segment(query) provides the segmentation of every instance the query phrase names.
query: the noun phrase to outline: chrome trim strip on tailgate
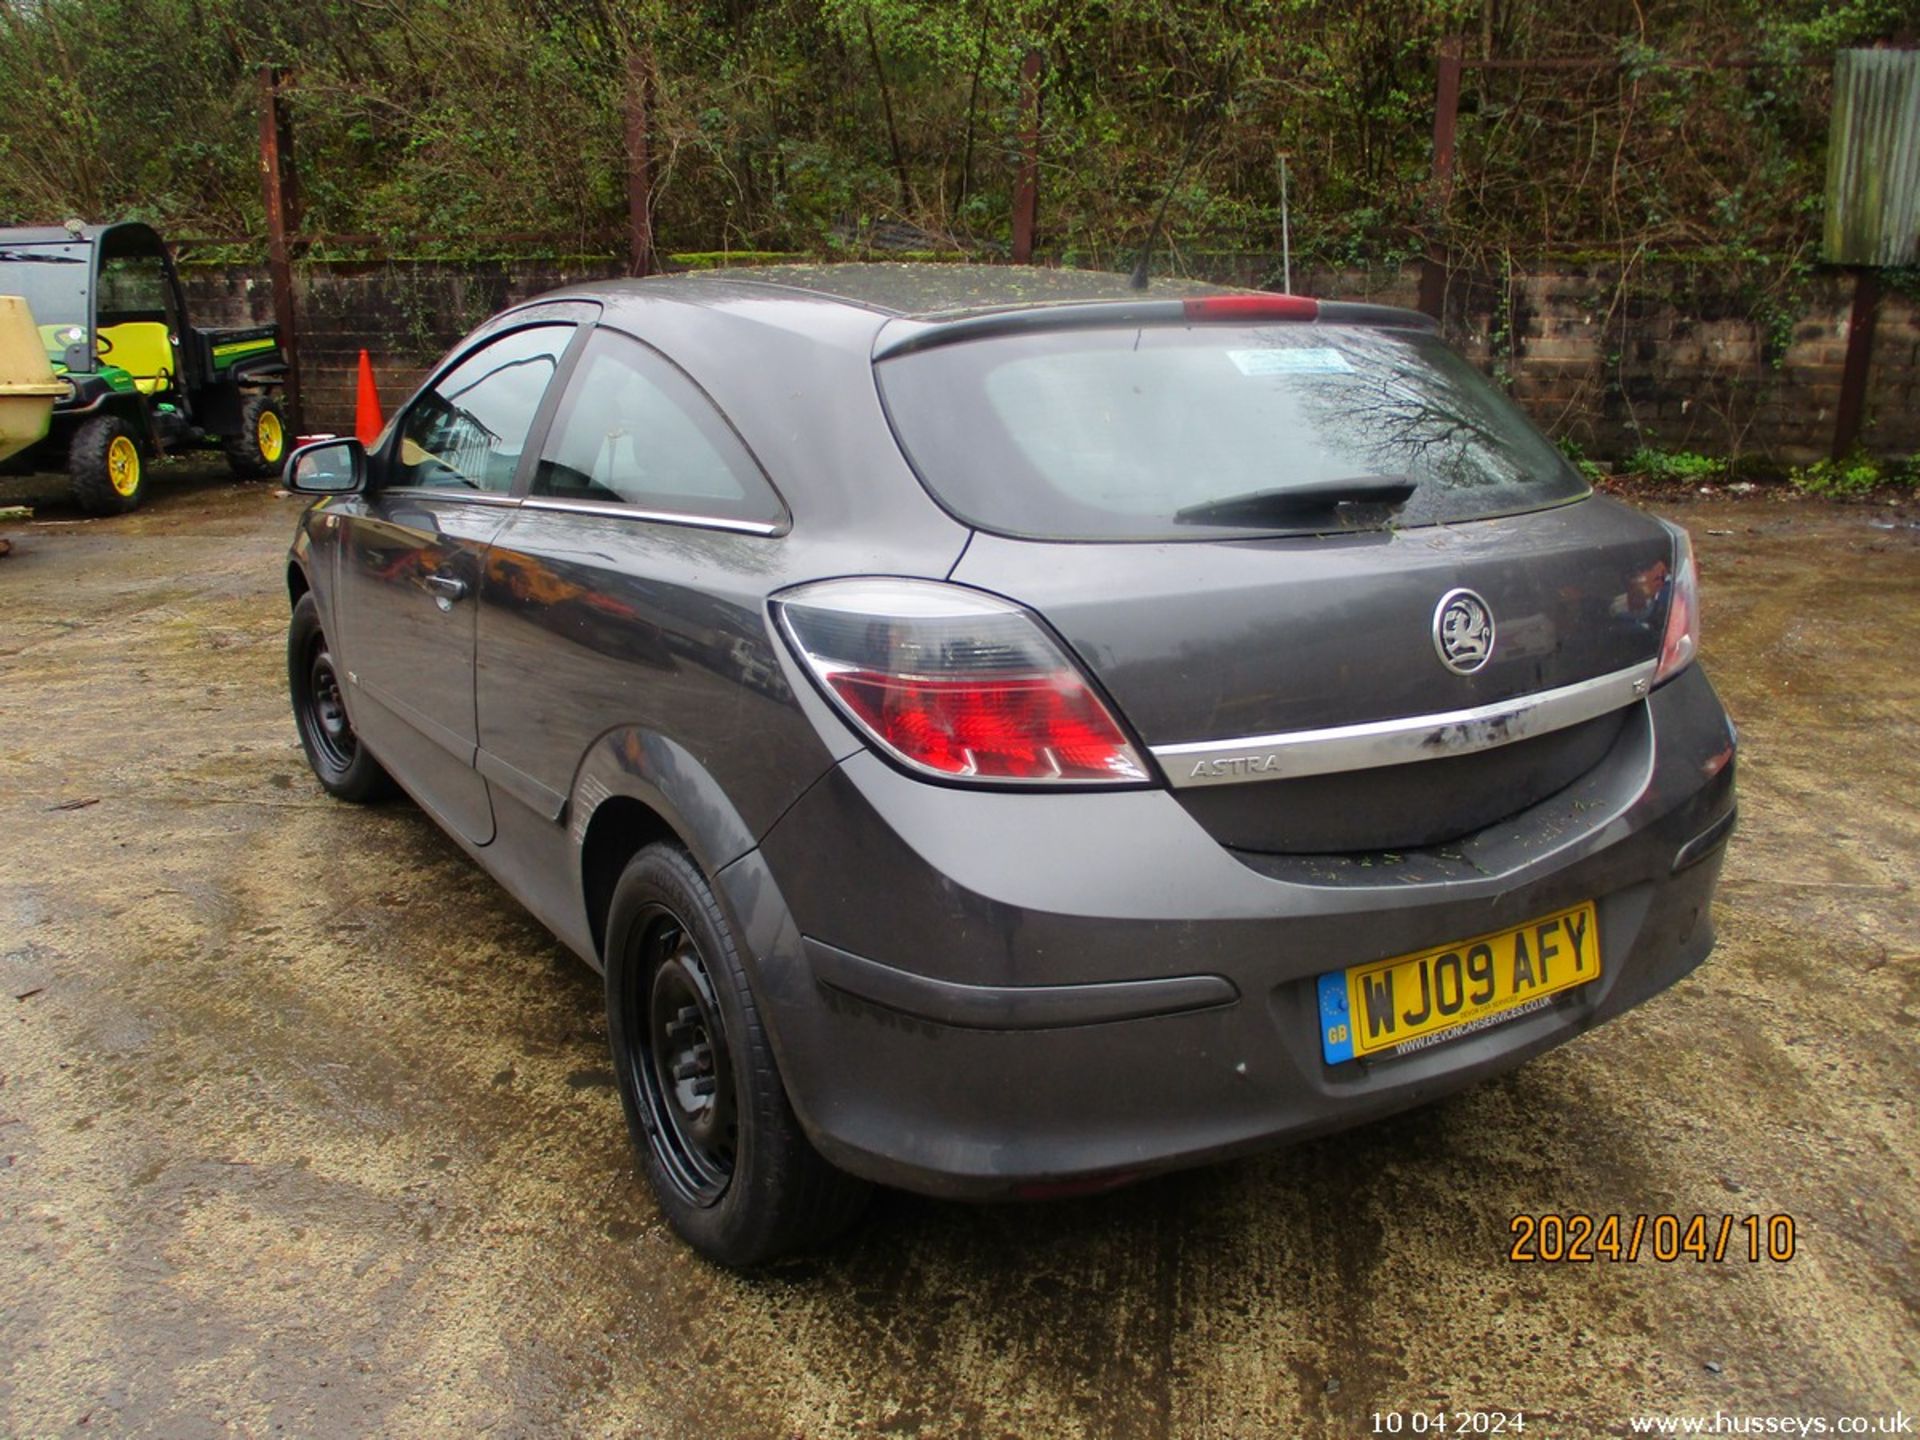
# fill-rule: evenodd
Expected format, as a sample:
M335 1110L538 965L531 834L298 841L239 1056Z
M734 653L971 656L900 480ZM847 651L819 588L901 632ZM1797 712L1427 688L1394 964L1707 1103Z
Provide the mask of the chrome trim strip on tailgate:
M1481 751L1572 726L1624 707L1647 696L1659 662L1650 659L1642 664L1559 688L1465 710L1368 722L1354 725L1227 740L1192 742L1150 747L1174 788L1181 788L1300 777L1387 766Z

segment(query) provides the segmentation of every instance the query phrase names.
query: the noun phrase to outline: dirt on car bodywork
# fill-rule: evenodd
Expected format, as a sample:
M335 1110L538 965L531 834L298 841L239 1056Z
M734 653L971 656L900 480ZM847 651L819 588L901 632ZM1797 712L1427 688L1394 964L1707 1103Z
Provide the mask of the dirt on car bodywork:
M285 709L280 563L292 502L212 483L172 487L156 507L119 521L17 527L0 586L0 1433L571 1432L664 1435L1358 1436L1376 1411L1468 1407L1524 1411L1530 1435L1618 1434L1641 1411L1873 1414L1920 1400L1919 926L1913 892L1920 841L1920 530L1860 508L1737 502L1679 507L1699 549L1707 606L1706 654L1743 736L1742 830L1726 866L1715 958L1660 1000L1488 1086L1360 1132L1090 1200L985 1209L882 1195L871 1222L832 1253L744 1279L707 1267L666 1232L631 1167L607 1066L599 984L407 804L363 812L327 802L305 771ZM1519 1212L1791 1214L1799 1248L1791 1263L1514 1265L1505 1258Z

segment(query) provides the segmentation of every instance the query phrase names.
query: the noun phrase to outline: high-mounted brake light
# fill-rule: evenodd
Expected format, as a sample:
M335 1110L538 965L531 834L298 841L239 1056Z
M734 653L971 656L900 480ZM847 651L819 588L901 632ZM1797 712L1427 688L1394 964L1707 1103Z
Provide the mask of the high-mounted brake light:
M1319 317L1319 301L1309 297L1273 294L1248 294L1189 298L1182 302L1186 318L1193 321L1279 320L1313 321Z
M1697 582L1692 546L1687 532L1677 526L1669 526L1674 538L1674 565L1671 578L1667 617L1659 663L1654 683L1658 685L1684 670L1697 653L1699 638L1699 606Z
M1072 785L1142 783L1150 773L1110 712L1078 669L1030 613L1006 600L939 581L865 578L816 582L784 593L773 600L774 613L788 640L827 696L884 754L918 772L952 780Z

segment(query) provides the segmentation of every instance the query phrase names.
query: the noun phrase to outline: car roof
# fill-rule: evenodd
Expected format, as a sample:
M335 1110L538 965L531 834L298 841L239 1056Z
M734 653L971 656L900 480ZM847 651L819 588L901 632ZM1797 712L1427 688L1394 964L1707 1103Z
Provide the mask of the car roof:
M848 262L731 268L706 274L713 280L795 291L815 299L831 299L893 317L923 320L946 319L1000 310L1056 304L1140 300L1126 275L1102 271L1028 266L895 262L891 263ZM1227 288L1182 278L1154 279L1148 293L1163 296L1231 293ZM696 277L676 277L682 284Z
M680 303L711 310L730 310L760 325L814 334L838 333L842 343L868 344L878 325L897 335L893 346L925 344L935 335L951 338L1012 328L1062 328L1088 324L1178 321L1184 304L1217 297L1245 297L1258 305L1306 307L1292 318L1318 318L1326 323L1433 327L1432 319L1418 312L1359 302L1320 301L1175 277L1154 279L1145 291L1133 289L1128 276L1110 272L1025 266L902 262L805 264L733 268L587 283L542 298L589 298L617 312L635 304ZM843 322L859 316L870 322L855 335Z

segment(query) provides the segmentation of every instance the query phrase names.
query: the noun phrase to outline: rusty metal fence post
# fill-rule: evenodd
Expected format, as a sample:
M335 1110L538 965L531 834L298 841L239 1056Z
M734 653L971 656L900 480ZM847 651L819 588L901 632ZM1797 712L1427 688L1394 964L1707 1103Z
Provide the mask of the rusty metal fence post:
M290 129L281 94L282 74L275 66L262 64L258 72L260 99L259 134L261 175L268 232L269 265L275 321L287 367L284 405L295 436L302 432L302 414L295 302L289 236L295 204L292 194L290 156L287 145Z
M637 47L629 54L627 101L628 202L630 241L630 274L643 277L657 270L653 217L653 172L650 137L650 122L655 96L654 64L650 47Z
M1858 441L1865 413L1871 357L1880 299L1880 281L1876 270L1858 266L1854 271L1854 287L1831 454L1836 461L1846 458Z
M1426 256L1422 259L1419 289L1419 308L1436 319L1443 319L1449 258L1446 240L1447 211L1452 195L1454 181L1456 128L1462 68L1463 40L1457 35L1443 38L1438 54L1432 164L1430 233Z
M1031 264L1037 218L1037 192L1040 133L1039 111L1042 58L1039 49L1028 49L1020 66L1020 155L1013 200L1012 219L1012 259L1015 264Z

